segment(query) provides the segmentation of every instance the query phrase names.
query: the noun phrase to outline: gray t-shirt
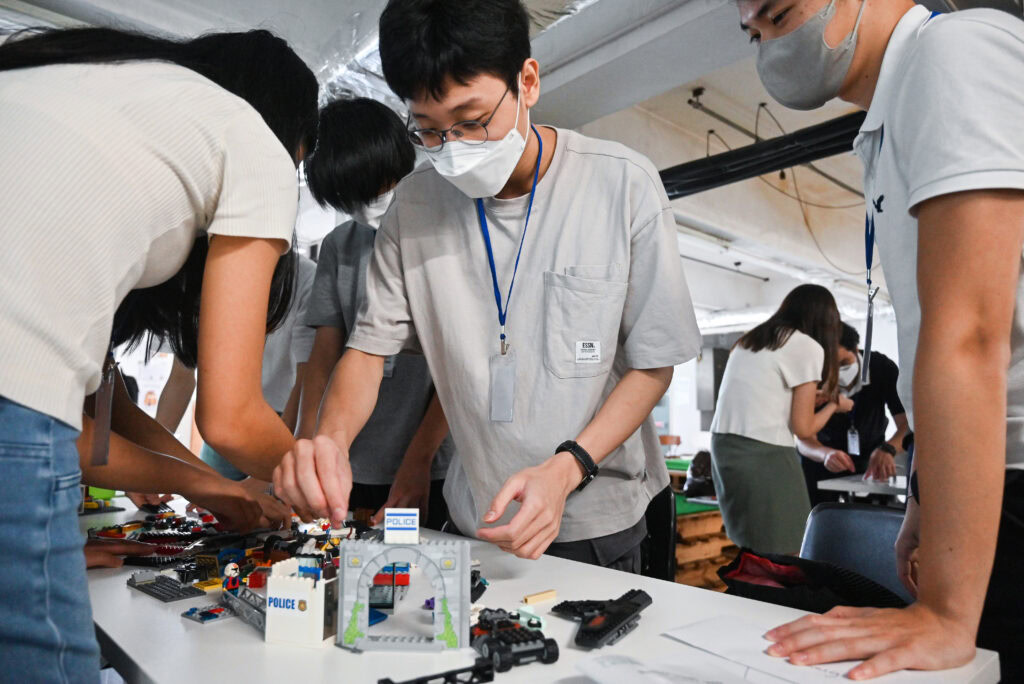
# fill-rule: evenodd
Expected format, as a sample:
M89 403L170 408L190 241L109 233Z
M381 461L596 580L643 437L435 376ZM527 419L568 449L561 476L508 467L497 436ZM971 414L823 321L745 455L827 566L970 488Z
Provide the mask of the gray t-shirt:
M466 534L475 534L488 505L510 475L548 459L563 440L577 438L627 370L674 366L695 357L701 343L678 251L674 216L656 169L646 158L623 146L559 129L553 160L538 187L508 313L507 332L516 362L513 423L490 421L490 359L499 352L499 326L489 267L474 203L425 164L398 185L395 200L379 229L367 281L367 301L348 346L385 357L406 348L423 349L458 449L447 479L444 495L456 526ZM633 526L643 515L652 496L667 486L668 476L652 419L648 421L602 462L600 475L583 491L568 497L558 542L567 542L612 534ZM501 286L506 292L522 229L527 199L486 202L491 239ZM507 521L517 508L513 504L501 522Z
M298 254L296 275L290 309L280 326L266 337L262 366L262 388L264 397L270 406L279 413L283 412L295 384L297 364L307 362L312 350L314 332L302 324L308 303L317 265L307 257Z
M433 393L433 387L426 361L420 354L395 354L386 360L377 406L364 428L353 442L349 453L354 482L362 484L381 485L392 483L409 444L421 423ZM304 323L314 328L324 326L339 328L345 341L354 327L357 313L366 296L366 273L373 252L376 230L349 220L338 226L323 240L309 304ZM450 435L442 444L432 463L431 479L444 479L455 450Z

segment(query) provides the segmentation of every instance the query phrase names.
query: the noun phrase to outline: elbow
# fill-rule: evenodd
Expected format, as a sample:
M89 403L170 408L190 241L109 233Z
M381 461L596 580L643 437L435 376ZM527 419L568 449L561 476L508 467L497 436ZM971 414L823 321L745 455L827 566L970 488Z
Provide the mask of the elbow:
M799 441L807 441L815 438L816 434L812 426L791 422L790 427L791 431Z
M245 450L247 429L244 420L245 412L231 407L220 408L205 402L197 402L196 411L196 425L204 441L214 450L221 454L226 455Z

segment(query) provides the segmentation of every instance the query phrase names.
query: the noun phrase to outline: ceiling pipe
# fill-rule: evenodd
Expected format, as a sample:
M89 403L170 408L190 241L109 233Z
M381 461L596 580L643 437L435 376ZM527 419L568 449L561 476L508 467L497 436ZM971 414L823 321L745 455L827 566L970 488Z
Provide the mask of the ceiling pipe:
M866 112L857 112L781 136L694 161L667 168L660 172L663 183L670 199L675 199L824 158L851 151L853 142L865 117Z

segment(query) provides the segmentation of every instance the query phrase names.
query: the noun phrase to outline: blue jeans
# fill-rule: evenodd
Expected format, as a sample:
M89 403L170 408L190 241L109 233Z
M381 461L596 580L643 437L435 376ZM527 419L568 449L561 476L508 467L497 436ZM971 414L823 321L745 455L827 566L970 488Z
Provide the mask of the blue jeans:
M79 457L75 441L79 433L61 421L0 397L0 584L0 682L97 682L99 678L99 653L92 620L77 509L81 499Z

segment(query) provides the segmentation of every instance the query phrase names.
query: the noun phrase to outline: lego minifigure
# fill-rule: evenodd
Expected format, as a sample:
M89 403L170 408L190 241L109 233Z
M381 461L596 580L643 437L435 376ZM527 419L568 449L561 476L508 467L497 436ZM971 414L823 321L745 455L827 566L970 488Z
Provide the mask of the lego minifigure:
M237 563L231 562L226 565L224 569L224 574L222 584L222 589L227 592L237 595L239 588L241 584L239 576L239 567Z

